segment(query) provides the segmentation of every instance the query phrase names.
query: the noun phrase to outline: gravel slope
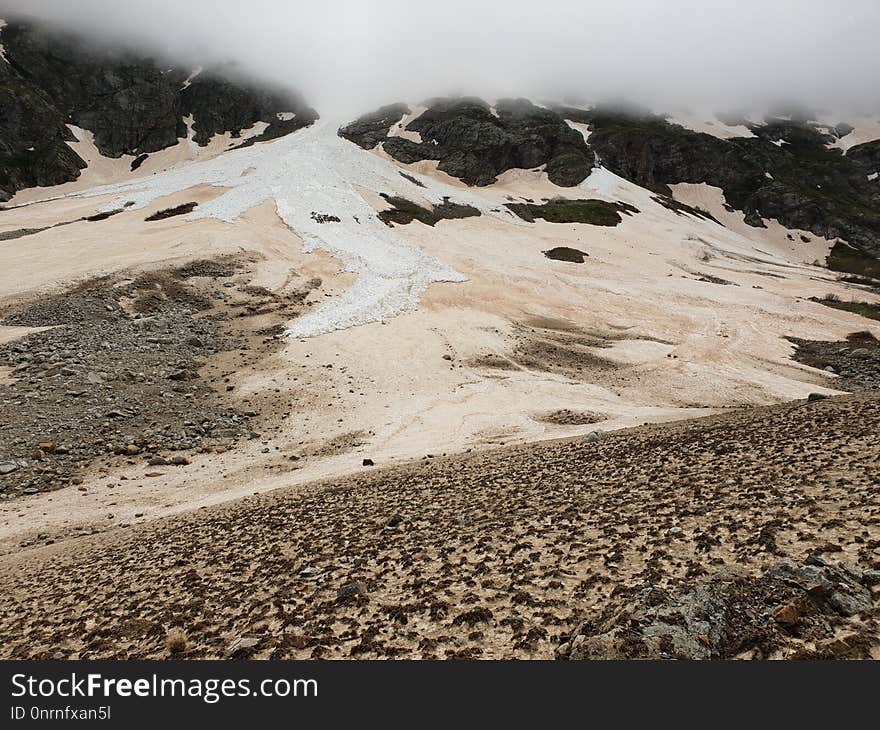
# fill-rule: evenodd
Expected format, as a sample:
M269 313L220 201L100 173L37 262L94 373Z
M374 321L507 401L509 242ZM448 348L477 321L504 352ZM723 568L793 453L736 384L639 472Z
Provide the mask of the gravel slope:
M880 568L880 442L880 395L864 394L736 412L713 418L636 428L601 437L524 446L463 457L439 458L317 485L296 494L284 490L136 527L7 556L0 564L2 657L165 658L167 631L177 628L187 633L184 657L395 657L548 658L589 612L602 609L622 590L648 583L663 587L700 578L705 572L731 569L754 575L781 559L800 561L810 553L866 569ZM878 633L875 615L838 629L858 631L876 644Z

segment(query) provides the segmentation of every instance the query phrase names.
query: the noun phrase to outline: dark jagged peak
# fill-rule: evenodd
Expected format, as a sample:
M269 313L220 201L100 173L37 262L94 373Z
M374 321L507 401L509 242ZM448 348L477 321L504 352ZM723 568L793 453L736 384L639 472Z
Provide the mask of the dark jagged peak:
M402 105L385 107L352 123L339 132L342 136L368 149L381 142L386 152L398 161L407 164L425 160L438 160L438 169L471 185L484 186L494 183L498 176L509 169L532 169L545 165L549 179L557 185L569 187L579 184L589 175L594 163L593 155L580 133L572 128L554 111L538 107L524 99L502 100L493 108L480 98L434 98L426 103L427 109L407 125L406 131L420 133L421 143L399 136L389 136L390 128L408 112Z
M373 112L363 116L339 130L339 135L365 149L373 149L387 138L392 127L400 122L410 111L409 107L404 104L398 103L384 106Z
M0 36L6 61L0 60L0 200L7 200L22 188L53 185L75 180L86 163L64 143L75 139L67 125L75 125L93 133L95 146L102 155L115 158L128 154L137 158L172 146L187 135L186 116L194 116L196 141L205 145L214 134L231 132L235 135L261 121L269 124L262 134L248 140L246 144L277 138L312 123L318 115L295 93L267 88L221 69L191 78L189 70L164 66L145 54L125 48L102 45L64 31L26 22L14 22L3 27Z
M827 145L834 142L837 136L813 126L808 123L779 118L766 118L763 124L753 124L748 126L755 136L766 141L770 142L785 151L798 156L817 153L821 155L825 153L840 154L840 149L827 150Z

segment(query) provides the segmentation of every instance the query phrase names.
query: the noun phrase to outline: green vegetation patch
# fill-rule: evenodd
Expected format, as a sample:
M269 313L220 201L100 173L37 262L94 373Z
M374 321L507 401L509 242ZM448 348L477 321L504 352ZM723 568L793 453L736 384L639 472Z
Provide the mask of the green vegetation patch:
M394 207L378 214L379 219L389 226L394 224L407 225L415 220L432 227L441 220L448 219L461 219L471 217L477 217L481 215L480 210L472 206L452 202L448 197L444 197L442 201L431 208L423 207L403 197L382 194L383 198Z
M834 271L876 278L880 278L880 260L854 248L841 241L837 241L826 259L826 267Z
M847 302L834 294L830 294L825 297L820 299L815 297L811 298L812 301L837 309L853 313L869 319L880 320L880 304L868 302L861 302L853 300Z
M539 218L552 223L578 223L614 227L622 221L621 213L629 215L639 212L637 208L622 202L610 202L594 199L580 199L572 200L557 198L543 204L525 203L509 203L505 205L520 218L531 223Z

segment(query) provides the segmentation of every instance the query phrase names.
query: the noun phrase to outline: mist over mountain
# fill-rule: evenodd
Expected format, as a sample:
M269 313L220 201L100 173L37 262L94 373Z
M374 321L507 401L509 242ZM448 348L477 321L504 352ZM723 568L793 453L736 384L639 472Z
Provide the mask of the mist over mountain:
M616 98L657 107L691 106L764 108L781 101L840 112L878 108L873 92L880 82L880 46L877 42L880 7L870 0L854 0L835 7L821 0L728 3L682 0L659 3L637 0L613 3L552 0L538 4L517 0L451 1L435 6L398 0L289 3L278 0L173 2L127 3L100 0L60 3L49 0L4 0L0 16L26 14L115 43L124 38L178 61L236 62L249 72L299 89L325 114L353 115L387 102L449 94L596 99Z

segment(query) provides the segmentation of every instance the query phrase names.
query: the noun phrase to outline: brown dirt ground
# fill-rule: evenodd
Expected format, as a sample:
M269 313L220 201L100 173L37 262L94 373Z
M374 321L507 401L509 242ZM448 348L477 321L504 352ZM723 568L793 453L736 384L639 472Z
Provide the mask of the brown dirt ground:
M814 554L867 569L880 567L880 395L874 393L747 410L704 419L643 427L614 433L595 441L580 439L523 446L465 456L432 459L294 490L282 490L134 527L29 550L0 558L2 657L7 658L159 658L169 656L166 640L169 630L184 630L188 641L177 655L189 658L244 656L263 658L548 658L584 616L623 591L645 584L662 586L722 569L755 576L774 562ZM877 644L877 622L874 614L860 617L860 630Z

